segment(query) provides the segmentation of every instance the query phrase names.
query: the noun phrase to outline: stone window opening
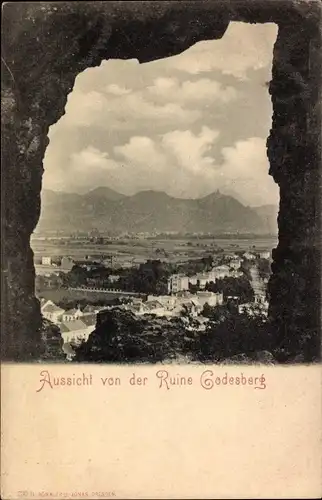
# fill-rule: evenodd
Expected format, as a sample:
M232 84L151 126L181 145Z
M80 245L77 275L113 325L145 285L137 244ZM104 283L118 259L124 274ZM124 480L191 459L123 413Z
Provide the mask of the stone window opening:
M268 286L270 297L270 314L277 345L291 355L297 352L305 336L304 362L320 360L320 270L321 212L320 197L321 175L321 101L320 97L321 41L321 8L318 2L285 2L266 1L260 4L242 0L233 6L226 2L134 2L120 5L116 2L79 3L65 2L61 4L6 4L4 9L3 58L4 73L2 90L3 166L4 195L2 225L3 240L2 277L3 288L2 357L9 361L33 361L41 353L40 322L40 305L34 294L34 269L30 238L39 218L41 182L43 170L42 162L48 142L48 130L64 113L67 96L73 88L75 77L86 68L96 66L104 59L136 59L145 62L179 53L200 40L220 38L231 20L255 23L274 22L280 27L274 49L273 74L269 88L273 105L273 123L267 142L270 172L280 189L279 242L273 254L272 275Z

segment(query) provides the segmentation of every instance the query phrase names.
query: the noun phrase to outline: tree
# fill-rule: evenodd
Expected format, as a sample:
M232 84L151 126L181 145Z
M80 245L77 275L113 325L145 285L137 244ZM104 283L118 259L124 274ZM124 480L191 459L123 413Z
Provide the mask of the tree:
M254 301L254 292L249 280L243 276L238 278L226 277L222 279L217 279L215 283L213 282L206 284L206 290L214 292L222 292L225 300L230 296L235 296L239 297L241 303L250 302Z
M193 284L189 283L189 292L193 294L194 294L200 290L200 283L198 279L197 284Z
M46 287L46 281L45 277L40 275L36 275L35 280L35 287L36 291L41 291L45 289Z
M141 317L135 317L131 312L118 309L115 309L102 313L100 322L88 339L79 346L75 346L75 362L109 362L126 363L149 362L153 363L175 358L179 356L191 357L194 347L195 339L193 335L187 334L183 318L174 318L169 321L165 318L158 318L148 315Z
M139 293L152 294L162 294L167 293L167 281L172 272L172 269L170 265L159 260L149 260L145 263L140 265L138 269L131 270L126 277L121 280L126 289L135 291Z
M214 260L212 256L208 256L198 259L191 260L189 261L181 264L177 266L176 272L185 274L188 276L192 276L196 274L208 271L213 267Z
M272 346L272 338L270 334L269 326L263 316L252 316L246 313L240 314L235 310L227 311L221 321L210 321L205 333L199 337L197 352L199 361L213 360L211 361L220 361L237 355L244 354L250 358L260 351L264 351L271 352Z
M209 318L213 317L215 307L210 306L208 303L205 303L203 309L201 313L202 316Z
M70 272L68 273L67 277L69 286L75 288L83 286L87 284L88 275L86 270L78 265L74 265Z
M267 279L270 277L271 273L271 265L268 259L258 259L258 269L259 275L261 279Z
M248 260L244 260L241 264L241 269L247 279L250 280L252 279L250 271L250 269L253 265L253 263L252 262Z
M214 262L213 258L210 254L209 256L203 257L201 260L204 266L205 271L206 271L210 270L213 266L213 262Z
M43 352L41 356L41 360L65 360L66 358L62 348L64 342L60 332L59 327L47 319L43 318L42 323L41 332L41 337L43 344Z

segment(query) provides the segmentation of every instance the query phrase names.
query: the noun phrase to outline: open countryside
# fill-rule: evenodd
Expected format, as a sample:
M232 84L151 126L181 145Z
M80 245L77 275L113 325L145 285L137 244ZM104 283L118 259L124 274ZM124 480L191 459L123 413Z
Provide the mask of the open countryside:
M41 260L44 255L48 255L57 257L67 255L76 259L85 259L87 255L111 260L110 265L129 265L141 263L148 259L160 258L169 262L178 262L198 258L203 254L214 252L219 253L228 253L233 251L253 249L257 251L270 251L277 246L277 236L241 238L201 238L195 237L163 239L155 238L147 239L142 237L121 239L115 240L108 238L104 244L94 244L90 241L90 237L74 237L44 236L40 237L35 234L31 240L35 258L35 264L40 273L42 267L46 271L46 266L41 266Z
M87 234L35 234L32 239L36 276L36 293L39 299L47 333L52 337L61 336L66 359L80 361L154 362L159 361L204 362L213 357L209 344L213 329L224 328L222 322L234 320L240 323L240 328L252 330L254 321L260 321L261 327L265 324L268 310L267 284L270 274L271 253L276 244L276 236L227 235L226 238L202 233L188 234L122 233L115 235L100 233L96 228ZM220 353L215 345L216 356L226 357L237 352L225 349ZM222 342L219 332L217 342ZM227 343L230 336L226 333Z

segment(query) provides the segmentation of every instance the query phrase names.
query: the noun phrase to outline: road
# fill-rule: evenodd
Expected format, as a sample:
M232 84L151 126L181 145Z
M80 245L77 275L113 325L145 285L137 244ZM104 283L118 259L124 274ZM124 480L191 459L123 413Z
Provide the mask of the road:
M266 295L266 285L262 279L260 278L257 265L253 265L255 266L250 267L251 282L250 282L252 287L254 291L255 297L257 296L261 296L261 297Z

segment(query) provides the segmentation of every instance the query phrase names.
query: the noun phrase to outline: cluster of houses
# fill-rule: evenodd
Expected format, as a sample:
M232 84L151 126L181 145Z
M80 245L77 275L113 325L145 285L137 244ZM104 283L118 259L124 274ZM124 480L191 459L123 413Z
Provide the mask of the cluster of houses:
M171 276L168 281L168 295L149 296L145 299L139 298L134 298L118 306L122 309L131 311L135 316L152 315L169 318L178 316L190 318L190 327L193 321L193 329L201 331L205 328L205 324L208 320L201 315L204 305L215 306L223 305L223 294L205 291L206 284L227 277L233 277L237 278L243 274L240 268L243 260L254 260L258 258L270 259L270 252L263 252L256 254L247 251L241 258L236 255L226 255L225 264L214 267L208 272L200 273L189 277L182 274L176 274ZM68 310L63 309L50 300L41 299L41 312L44 317L59 326L65 344L86 340L91 332L95 329L97 316L103 309L107 310L115 308L115 305L102 307L87 305L82 311L79 307ZM253 283L254 287L256 308L266 313L268 308L264 284L259 279L258 275L254 270ZM73 267L75 261L63 256L60 267L69 270ZM238 309L240 313L244 311L254 312L254 304L239 304ZM199 291L192 294L189 290L191 285L198 285ZM51 265L49 260L43 260L43 265ZM117 280L118 276L112 277Z
M203 291L195 293L185 292L175 295L177 296L161 295L157 296L151 295L144 300L140 298L132 298L130 302L122 304L116 307L125 311L129 311L137 317L148 315L153 315L160 318L162 317L170 319L176 317L181 317L186 323L187 329L198 331L204 331L209 318L203 317L201 313L205 305L214 306L223 305L223 294ZM106 306L102 312L103 316L105 311L112 310L116 306Z
M183 274L175 274L170 277L168 281L168 294L175 294L181 291L189 290L190 285L198 285L200 289L204 289L207 283L214 282L218 279L229 277L237 278L243 275L243 272L239 270L242 263L242 260L238 258L235 258L231 260L230 259L229 263L213 267L210 271L206 272L199 273L193 276L189 277Z
M58 275L61 273L69 273L75 264L75 262L71 257L65 256L60 259L49 256L42 256L40 264L35 263L35 267L36 275L49 277L52 275Z
M193 294L186 292L173 296L168 295L158 296L150 295L145 300L140 298L133 298L127 303L119 304L118 308L132 312L135 316L152 315L159 317L166 317L170 318L185 315L191 318L198 318L205 305L214 306L223 305L223 294L203 291ZM59 328L65 344L76 343L82 340L86 341L89 335L96 327L97 314L103 310L110 310L115 308L115 305L100 307L87 305L82 311L79 307L68 310L65 310L54 303L54 301L41 299L41 312L43 317L56 324Z
M128 268L139 267L139 265L146 262L146 257L131 257L121 254L119 255L113 255L108 257L103 255L87 255L82 259L74 259L68 256L64 256L60 259L49 256L41 256L41 263L35 265L36 273L39 275L48 275L62 272L63 273L69 273L75 265L77 265L89 271L98 266L102 266L112 268Z
M189 290L191 285L198 285L199 289L203 289L206 287L207 283L214 282L218 279L222 279L227 277L236 278L243 276L243 273L240 269L243 261L247 260L254 261L258 258L263 259L271 259L271 253L266 251L258 253L245 252L240 259L239 255L229 254L225 256L226 263L213 267L210 271L199 273L193 276L189 276L182 274L173 274L168 281L168 294L175 294L182 291Z
M197 295L209 293L203 291L206 287L207 283L214 282L218 279L222 279L228 277L237 278L243 276L241 269L242 262L246 260L251 261L258 259L271 259L271 252L259 252L261 253L245 252L240 259L236 254L225 255L225 262L227 263L212 268L211 271L200 273L190 277L183 274L175 274L171 276L168 281L168 292L171 297L176 297L190 289L192 285L197 285L200 291L192 297L199 297ZM239 297L229 297L237 303L239 313L246 312L250 314L256 314L259 312L267 316L268 308L268 302L266 296L266 281L259 278L258 272L256 266L252 266L251 270L252 278L252 284L255 296L253 303L239 304ZM209 305L218 305L212 304L210 299Z
M82 311L79 307L67 310L63 309L50 300L41 299L41 313L44 318L56 324L59 328L65 344L82 340L86 340L91 332L95 329L97 313L102 309L101 307L87 306Z
M170 317L180 316L185 312L192 317L198 317L206 304L210 306L223 305L223 295L224 294L204 291L200 291L192 295L190 292L185 292L175 295L170 295L148 296L146 301L138 298L132 299L131 303L123 305L123 308L129 310L137 316L152 314L161 317Z

